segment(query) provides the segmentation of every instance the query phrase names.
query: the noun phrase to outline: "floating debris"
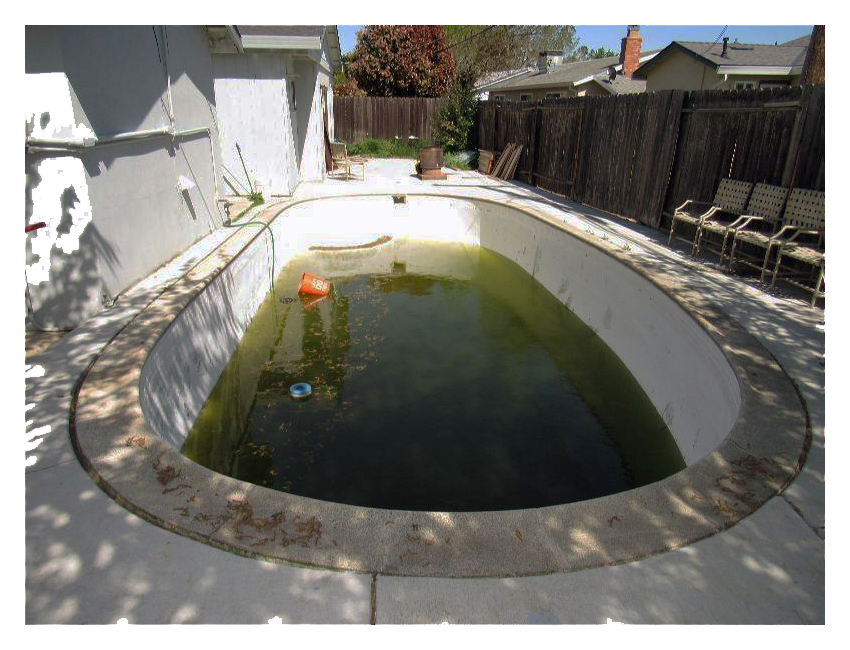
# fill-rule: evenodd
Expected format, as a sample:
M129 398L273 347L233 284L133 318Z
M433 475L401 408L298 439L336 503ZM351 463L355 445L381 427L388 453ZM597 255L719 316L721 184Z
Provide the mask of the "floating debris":
M310 384L305 382L302 382L291 385L289 389L289 393L292 398L299 400L308 398L312 393L312 388Z

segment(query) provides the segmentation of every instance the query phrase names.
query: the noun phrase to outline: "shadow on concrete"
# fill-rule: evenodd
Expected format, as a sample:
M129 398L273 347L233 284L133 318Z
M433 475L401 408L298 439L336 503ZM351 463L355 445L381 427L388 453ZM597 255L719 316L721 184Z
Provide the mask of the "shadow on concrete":
M184 255L157 272L154 278L131 289L119 303L78 327L49 349L30 360L37 365L29 370L26 388L27 417L32 422L28 435L35 444L28 452L26 476L26 623L114 623L124 617L131 623L264 623L276 616L284 623L367 623L369 619L369 577L305 569L241 557L152 526L108 497L80 466L69 439L68 416L71 398L80 376L98 352L174 282L198 264L215 256L210 247ZM116 390L102 396L104 403L124 397L128 388L126 378L117 378ZM117 337L118 354L130 356L138 352L138 347ZM229 318L214 317L216 326L229 327ZM220 244L225 233L219 232L209 237Z

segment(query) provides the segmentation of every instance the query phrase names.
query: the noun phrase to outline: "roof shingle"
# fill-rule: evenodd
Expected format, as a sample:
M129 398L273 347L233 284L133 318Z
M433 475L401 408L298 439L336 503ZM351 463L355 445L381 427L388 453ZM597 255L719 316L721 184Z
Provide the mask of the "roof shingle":
M607 72L607 67L619 65L619 56L611 56L611 57L566 63L555 67L544 73L535 70L523 75L505 81L489 88L490 91L523 89L530 88L571 85L577 81ZM641 52L641 58L655 53L661 50L651 50Z
M673 41L678 45L701 57L716 66L725 65L754 66L795 66L802 65L805 59L807 46L802 46L760 44L729 43L726 57L721 56L723 49L723 43L712 44L704 42Z

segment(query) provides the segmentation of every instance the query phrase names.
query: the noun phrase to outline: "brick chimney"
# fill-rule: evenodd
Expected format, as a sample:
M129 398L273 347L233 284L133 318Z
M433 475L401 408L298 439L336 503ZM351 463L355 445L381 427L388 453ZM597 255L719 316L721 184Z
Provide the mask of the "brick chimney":
M630 78L635 69L639 68L640 62L640 55L642 40L640 33L639 25L629 25L626 37L621 40L621 50L619 62L622 64L622 72L625 77Z

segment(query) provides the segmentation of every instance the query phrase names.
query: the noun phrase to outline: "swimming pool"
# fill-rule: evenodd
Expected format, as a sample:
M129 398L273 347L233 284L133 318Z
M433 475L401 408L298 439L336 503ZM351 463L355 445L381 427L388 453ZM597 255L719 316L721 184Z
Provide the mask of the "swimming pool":
M75 440L81 460L100 484L124 505L162 526L235 552L319 566L393 574L464 576L540 574L622 562L678 547L729 527L777 493L798 471L806 446L806 416L794 387L770 355L734 321L664 271L631 256L627 250L577 230L533 207L458 196L408 196L399 204L389 195L318 199L295 202L242 228L211 258L191 272L132 323L103 353L80 386L75 416ZM179 451L219 377L281 269L312 246L362 246L388 235L400 240L449 243L491 251L511 261L580 319L623 363L669 431L687 467L671 476L633 489L573 503L506 510L461 512L388 509L350 505L290 494L221 475L184 458Z

